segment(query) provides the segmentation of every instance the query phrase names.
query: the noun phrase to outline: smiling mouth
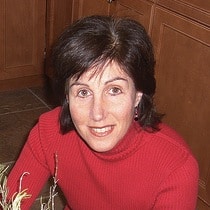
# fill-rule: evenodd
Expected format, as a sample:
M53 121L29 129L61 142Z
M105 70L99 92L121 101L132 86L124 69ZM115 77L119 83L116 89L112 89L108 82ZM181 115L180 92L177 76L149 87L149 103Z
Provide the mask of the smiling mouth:
M101 128L97 127L92 127L90 128L90 132L94 135L98 137L102 137L110 134L113 130L113 127L115 126L108 126L104 127L99 127Z

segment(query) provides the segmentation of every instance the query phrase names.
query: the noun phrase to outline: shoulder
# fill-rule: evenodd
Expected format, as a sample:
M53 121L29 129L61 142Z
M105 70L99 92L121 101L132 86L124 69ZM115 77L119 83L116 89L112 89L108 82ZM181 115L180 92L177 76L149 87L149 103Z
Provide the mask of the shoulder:
M37 143L36 144L40 144L42 148L43 152L44 150L46 155L54 154L56 150L57 152L61 150L62 152L64 149L64 145L67 144L67 148L75 142L76 141L68 141L73 139L74 140L78 138L77 134L75 131L71 131L66 134L62 134L60 131L60 126L59 119L60 115L61 107L58 107L54 109L40 115L38 122L36 125L32 130L30 134L32 140L30 140L31 144L35 144L35 138Z
M57 107L53 109L40 115L39 119L38 120L38 126L40 130L41 130L45 129L43 130L53 129L57 131L60 127L59 123L59 119L61 108L62 107Z
M38 122L36 126L41 139L45 139L43 140L46 141L46 139L51 139L51 141L57 141L61 139L64 141L66 139L73 138L71 137L77 136L75 131L69 131L68 133L64 134L61 133L60 128L60 117L61 107L57 107L53 109L40 115Z
M165 124L161 124L160 126L160 130L154 133L145 133L145 139L146 137L145 146L149 149L150 153L150 158L157 163L158 162L166 170L172 171L184 166L185 165L189 164L197 170L197 162L189 147L183 137L173 129L167 125Z
M160 124L160 129L156 134L155 132L154 137L160 140L161 140L167 144L175 148L179 148L184 151L188 153L191 153L190 149L185 140L179 133L169 126L163 123Z
M40 142L39 143L43 142L47 142L47 141L50 137L60 135L59 116L59 114L61 109L62 108L58 107L54 109L44 113L40 115L40 116L37 123L36 124L32 129L30 132L29 136L28 143L33 144L36 142Z
M61 107L57 107L49 111L44 113L41 115L40 114L39 121L48 121L52 120L54 121L58 121L61 109Z
M38 139L42 140L43 139L46 143L46 139L56 135L62 136L60 132L60 128L59 117L61 108L59 107L54 108L56 109L51 110L40 115L40 116L37 123L33 128L30 133L30 137L32 135L36 135Z

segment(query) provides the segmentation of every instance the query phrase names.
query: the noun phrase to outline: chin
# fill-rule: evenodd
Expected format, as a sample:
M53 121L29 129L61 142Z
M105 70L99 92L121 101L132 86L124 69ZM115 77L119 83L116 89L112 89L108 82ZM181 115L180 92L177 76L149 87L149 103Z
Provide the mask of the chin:
M113 149L115 147L113 146L90 146L90 148L96 152L103 153L103 152L107 152Z

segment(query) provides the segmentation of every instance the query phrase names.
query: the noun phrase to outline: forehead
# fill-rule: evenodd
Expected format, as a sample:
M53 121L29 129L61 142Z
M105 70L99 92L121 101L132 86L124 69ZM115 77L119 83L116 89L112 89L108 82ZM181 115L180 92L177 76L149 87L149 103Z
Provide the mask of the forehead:
M102 65L97 65L89 69L85 72L78 78L79 77L73 77L70 79L70 83L76 81L92 81L96 80L102 82L100 81L112 79L116 77L120 77L124 78L128 80L132 80L131 79L124 69L120 67L120 65L115 62L109 62Z

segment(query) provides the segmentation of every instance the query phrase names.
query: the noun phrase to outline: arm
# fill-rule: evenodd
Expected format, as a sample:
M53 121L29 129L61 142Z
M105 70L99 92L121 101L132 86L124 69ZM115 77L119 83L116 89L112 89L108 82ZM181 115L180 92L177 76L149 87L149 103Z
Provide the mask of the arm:
M186 161L184 165L173 172L170 175L164 182L160 188L159 193L155 202L154 209L157 210L169 210L167 209L174 210L194 210L196 209L196 205L198 188L198 166L196 160L191 156L190 155L187 161Z
M50 175L50 173L48 169L42 149L39 137L39 132L38 125L36 125L32 130L26 143L22 150L22 151L19 157L10 173L8 177L8 182L7 184L9 188L9 198L11 198L13 194L19 190L19 180L23 173L28 172L29 174L24 176L22 182L21 186L22 185L21 189L27 189L28 194L31 194L31 198L26 198L28 199L23 200L21 207L22 210L27 209L31 209L29 208L38 195L43 186L48 179Z

